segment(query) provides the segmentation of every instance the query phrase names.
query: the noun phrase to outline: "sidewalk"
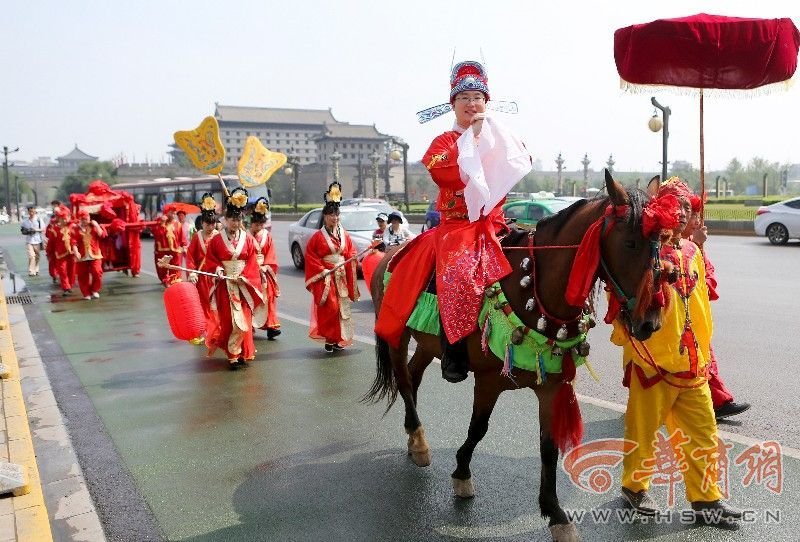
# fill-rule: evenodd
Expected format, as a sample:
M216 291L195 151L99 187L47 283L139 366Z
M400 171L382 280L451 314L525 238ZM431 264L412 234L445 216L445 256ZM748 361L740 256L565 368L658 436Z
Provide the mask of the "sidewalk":
M27 475L27 486L18 491L18 496L7 494L0 497L0 542L13 541L105 541L105 535L87 487L62 416L53 394L48 376L30 330L25 312L20 302L27 302L26 294L14 295L23 283L8 270L5 250L0 262L0 273L6 287L0 295L0 359L8 371L8 378L1 379L2 397L0 409L0 460L23 465ZM7 290L14 280L17 286Z

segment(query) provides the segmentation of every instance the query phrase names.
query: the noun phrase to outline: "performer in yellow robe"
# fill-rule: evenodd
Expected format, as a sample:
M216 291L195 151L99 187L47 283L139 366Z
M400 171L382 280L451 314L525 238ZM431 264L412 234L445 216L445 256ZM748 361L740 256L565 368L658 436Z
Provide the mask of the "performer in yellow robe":
M669 242L662 247L661 258L672 263L678 279L668 287L669 297L662 315L662 327L647 340L639 341L631 337L619 320L615 320L611 341L623 347L624 383L630 388L625 420L625 439L636 442L639 446L623 459L622 494L640 514L654 515L660 508L647 493L652 476L658 473L657 448L657 431L666 423L669 444L673 447L678 471L682 471L687 499L701 519L715 517L719 520L740 519L743 513L721 500L721 493L717 483L717 431L709 388L707 384L710 355L709 350L713 327L702 254L695 244L680 237L691 213L690 191L679 179L671 178L659 189L659 195L674 194L681 202L680 223Z

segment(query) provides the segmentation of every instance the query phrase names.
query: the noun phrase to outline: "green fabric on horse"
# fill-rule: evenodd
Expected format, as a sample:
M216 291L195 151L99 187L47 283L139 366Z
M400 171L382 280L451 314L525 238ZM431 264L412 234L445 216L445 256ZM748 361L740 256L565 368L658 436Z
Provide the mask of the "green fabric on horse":
M572 347L586 340L587 333L561 341L552 340L533 329L529 330L524 336L521 344L515 346L511 341L511 336L515 329L524 325L517 315L513 312L507 316L502 309L495 308L495 304L502 304L507 301L498 284L493 286L498 292L497 297L485 299L479 318L479 325L484 333L488 315L489 327L489 335L486 340L486 344L493 354L501 360L505 359L507 350L510 349L514 367L534 372L539 372L539 358L540 354L543 361L545 373L553 374L562 372L562 356L552 354L555 347L565 350ZM573 353L573 357L576 368L586 362L586 357Z

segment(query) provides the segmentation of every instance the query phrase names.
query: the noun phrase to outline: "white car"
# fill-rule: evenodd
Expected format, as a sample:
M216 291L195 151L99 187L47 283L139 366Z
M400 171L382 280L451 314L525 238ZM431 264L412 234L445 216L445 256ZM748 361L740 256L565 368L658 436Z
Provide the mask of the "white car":
M358 253L362 252L371 244L374 232L377 228L376 216L381 211L371 207L341 205L340 210L340 217L341 223L350 236ZM311 236L322 227L322 208L317 208L307 213L299 220L289 226L288 235L288 242L293 262L296 268L304 269L304 256L307 243Z
M800 239L800 196L788 200L759 208L754 221L754 228L757 235L767 237L772 244L777 245L786 244L789 239Z

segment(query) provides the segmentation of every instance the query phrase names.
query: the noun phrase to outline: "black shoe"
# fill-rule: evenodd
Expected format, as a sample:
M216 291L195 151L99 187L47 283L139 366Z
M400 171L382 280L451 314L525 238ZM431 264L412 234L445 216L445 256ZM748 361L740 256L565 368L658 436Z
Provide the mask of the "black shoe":
M653 516L660 512L661 510L657 503L653 500L645 490L634 492L628 488L622 487L621 492L623 497L630 506L632 508L638 513L645 516Z
M463 381L468 377L468 371L469 365L466 339L463 339L454 344L450 344L443 335L441 340L443 353L441 361L442 373L442 377L449 382L456 383Z
M345 347L340 345L336 343L334 343L333 346L334 351L340 351L344 350Z
M721 521L740 520L743 516L743 512L722 500L706 502L700 501L690 503L693 511L694 511L696 520L708 524L715 524Z
M281 334L281 330L280 329L268 328L267 331L267 339L270 340L275 340L275 338Z
M71 294L71 290L64 290L62 294L62 297L65 297L70 295Z
M326 353L333 353L334 351L334 344L327 343L324 345L324 349Z
M728 418L742 413L750 409L751 405L748 403L738 403L730 401L715 409L714 408L715 418L718 420Z
M241 365L239 365L238 360L231 359L230 361L229 359L229 369L233 371L239 370L241 367Z

